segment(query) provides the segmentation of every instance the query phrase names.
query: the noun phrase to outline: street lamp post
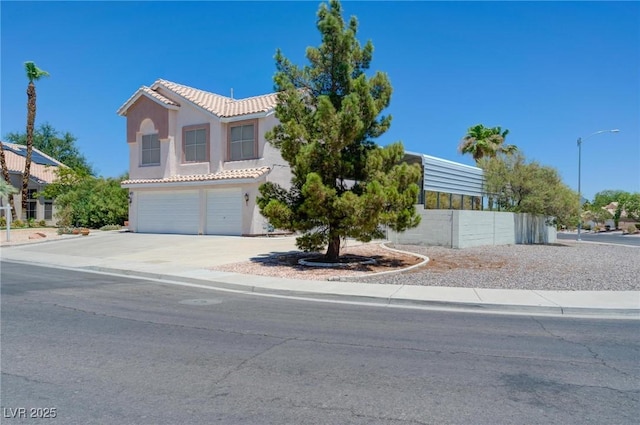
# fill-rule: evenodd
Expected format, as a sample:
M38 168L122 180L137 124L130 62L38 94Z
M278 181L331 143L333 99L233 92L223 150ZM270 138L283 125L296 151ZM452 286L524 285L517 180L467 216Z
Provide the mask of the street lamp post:
M619 132L619 129L612 129L610 130L601 130L593 133L585 137L584 139L580 137L577 140L577 144L579 152L578 163L578 182L579 204L579 218L577 234L577 241L581 241L582 212L582 206L581 183L581 148L583 140L585 140L595 135L606 133L615 133Z

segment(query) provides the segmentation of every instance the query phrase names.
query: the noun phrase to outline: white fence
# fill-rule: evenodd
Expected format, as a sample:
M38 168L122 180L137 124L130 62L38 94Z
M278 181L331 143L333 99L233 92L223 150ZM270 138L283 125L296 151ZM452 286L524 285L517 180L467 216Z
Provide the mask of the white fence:
M421 217L421 222L419 226L401 233L397 233L389 230L388 239L392 242L402 244L413 244L442 246L452 248L463 248L476 246L522 244L548 244L557 242L555 227L547 224L546 218L529 214L519 214L504 212L461 210L425 210L420 206L416 206Z

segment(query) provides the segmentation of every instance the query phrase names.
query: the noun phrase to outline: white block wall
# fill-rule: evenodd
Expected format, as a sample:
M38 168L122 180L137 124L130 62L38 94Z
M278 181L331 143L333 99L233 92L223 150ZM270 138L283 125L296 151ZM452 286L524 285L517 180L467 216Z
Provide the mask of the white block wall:
M425 210L419 204L416 208L421 217L421 222L418 227L399 233L388 230L388 239L392 242L400 244L417 244L431 246L441 246L453 248L464 248L477 246L498 245L507 245L519 243L516 239L516 214L507 212L459 210ZM546 238L545 243L555 243L557 235L554 226L545 226ZM543 217L524 217L518 216L527 221L538 220L537 223L545 222Z
M453 232L452 243L452 248L464 248L476 246L493 245L506 245L515 243L514 220L514 214L503 212L460 210L452 210L454 218L452 232Z

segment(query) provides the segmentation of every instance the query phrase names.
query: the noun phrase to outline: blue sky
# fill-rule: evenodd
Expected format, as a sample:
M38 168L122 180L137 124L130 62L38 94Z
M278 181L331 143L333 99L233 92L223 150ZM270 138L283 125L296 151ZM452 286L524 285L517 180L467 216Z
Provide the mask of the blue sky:
M640 2L375 2L343 2L345 16L356 15L360 23L359 40L372 39L375 49L371 70L387 72L394 89L391 105L385 112L393 115L392 129L377 141L384 145L401 139L406 149L472 165L474 160L457 152L457 146L469 127L478 123L510 129L507 143L518 145L528 159L556 168L569 186L577 190L578 151L576 141L600 130L619 128L618 134L604 133L585 140L582 151L582 190L587 199L605 188L640 192ZM273 92L274 53L277 47L298 65L305 65L305 47L320 44L315 24L318 1L276 2L0 2L1 33L1 107L0 136L26 129L26 80L23 63L30 59L52 76L37 83L38 103L37 124L49 122L58 130L72 132L78 139L77 145L102 176L118 176L128 169L128 150L125 140L125 119L115 112L139 88L161 78L213 92L240 98Z

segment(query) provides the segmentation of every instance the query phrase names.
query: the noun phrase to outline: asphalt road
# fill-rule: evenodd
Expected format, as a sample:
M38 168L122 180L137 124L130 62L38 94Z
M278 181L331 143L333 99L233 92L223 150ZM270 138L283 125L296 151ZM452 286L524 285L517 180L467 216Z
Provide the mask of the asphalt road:
M581 240L587 242L596 242L612 244L640 246L640 237L633 235L624 235L620 233L581 233ZM577 233L566 233L558 232L557 236L559 240L570 240L575 241L577 238Z
M1 267L2 379L2 423L81 424L574 424L636 424L640 407L640 350L638 321L593 320L438 312L424 310L308 302L195 289L126 278L4 263ZM26 416L55 412L55 419L17 419L23 408Z

